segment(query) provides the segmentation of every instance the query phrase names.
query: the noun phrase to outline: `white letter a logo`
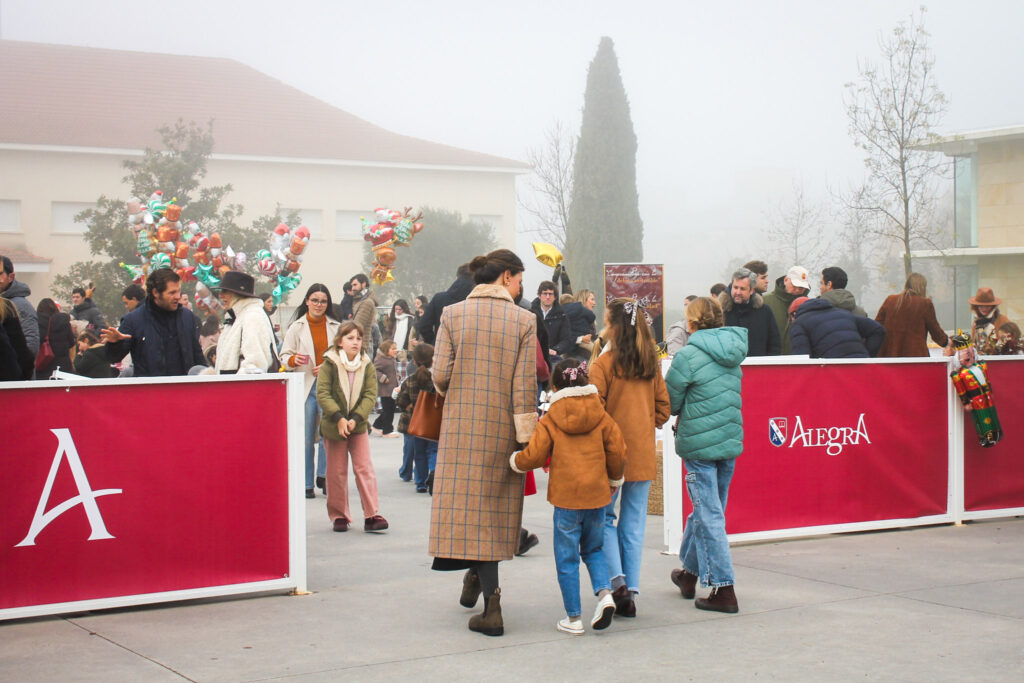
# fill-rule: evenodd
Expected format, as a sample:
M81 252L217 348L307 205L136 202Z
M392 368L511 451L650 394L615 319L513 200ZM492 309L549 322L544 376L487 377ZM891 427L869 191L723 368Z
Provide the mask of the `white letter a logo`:
M51 522L63 513L80 503L84 508L91 528L90 540L114 538L107 530L95 499L100 496L122 493L122 489L105 489L97 491L92 491L69 429L51 429L58 439L58 446L41 496L27 536L14 547L35 545L36 536ZM79 494L79 495L64 501L49 511L44 513L61 461L66 454Z

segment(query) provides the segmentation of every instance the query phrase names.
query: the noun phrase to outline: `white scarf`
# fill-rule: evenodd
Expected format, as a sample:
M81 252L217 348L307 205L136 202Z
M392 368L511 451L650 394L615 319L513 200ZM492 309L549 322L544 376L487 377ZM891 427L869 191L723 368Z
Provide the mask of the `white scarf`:
M396 322L394 334L394 340L398 348L404 350L407 344L410 321L413 317L408 314L402 314L396 317Z

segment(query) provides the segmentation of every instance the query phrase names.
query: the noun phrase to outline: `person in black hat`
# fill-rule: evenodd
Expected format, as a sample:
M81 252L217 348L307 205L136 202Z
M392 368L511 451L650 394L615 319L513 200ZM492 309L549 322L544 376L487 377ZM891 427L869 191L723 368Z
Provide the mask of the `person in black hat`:
M206 364L199 342L196 320L192 312L179 306L180 278L171 268L153 270L146 279L147 296L144 302L122 318L120 328L108 327L102 330L100 337L106 344L105 351L107 360L112 363L120 362L130 351L136 377L186 375L191 367Z
M224 329L218 341L216 369L219 374L249 374L275 372L279 369L279 362L276 354L274 333L270 319L266 315L263 302L254 292L254 277L238 271L229 271L224 274L219 289L219 297L226 311Z

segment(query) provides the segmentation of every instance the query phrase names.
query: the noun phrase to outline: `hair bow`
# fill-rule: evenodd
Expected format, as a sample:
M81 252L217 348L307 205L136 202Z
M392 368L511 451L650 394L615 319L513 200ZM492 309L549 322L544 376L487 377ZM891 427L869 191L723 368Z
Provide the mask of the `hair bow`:
M644 296L642 299L630 298L623 303L625 312L631 316L630 321L631 326L635 326L637 311L641 309L649 326L653 322L645 310L650 304L649 297Z
M584 361L577 366L566 369L563 374L575 382L580 377L586 378L587 374L587 363Z

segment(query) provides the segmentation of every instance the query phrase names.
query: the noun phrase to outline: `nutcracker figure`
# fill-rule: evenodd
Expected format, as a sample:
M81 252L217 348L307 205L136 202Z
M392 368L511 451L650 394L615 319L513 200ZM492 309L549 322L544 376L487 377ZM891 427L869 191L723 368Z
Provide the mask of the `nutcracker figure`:
M1002 438L1003 434L994 403L991 388L986 377L987 363L977 361L976 351L969 335L958 329L958 334L950 339L956 352L961 367L951 373L952 382L962 403L972 419L981 447L992 447Z

